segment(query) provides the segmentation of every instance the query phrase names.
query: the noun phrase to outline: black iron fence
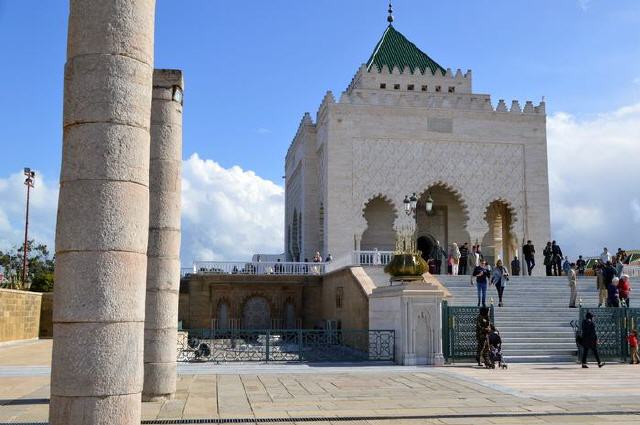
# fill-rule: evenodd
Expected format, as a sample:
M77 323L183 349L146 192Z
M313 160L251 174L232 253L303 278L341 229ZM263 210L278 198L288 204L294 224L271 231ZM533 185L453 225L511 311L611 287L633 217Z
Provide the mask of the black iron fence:
M480 308L473 306L449 306L445 300L443 306L443 353L447 361L452 361L462 359L471 359L475 358L477 349L476 324ZM489 314L490 320L493 324L494 318L494 307L491 305Z
M581 307L580 312L579 327L585 318L587 311L592 313L598 339L598 349L600 357L605 358L625 361L629 358L630 354L627 338L631 330L636 330L640 319L640 308L589 308ZM581 349L577 354L581 356Z
M178 343L178 362L185 362L302 362L343 362L366 361L395 361L395 332L391 330L329 330L279 329L261 330L233 329L226 330L214 329L193 329L183 331Z

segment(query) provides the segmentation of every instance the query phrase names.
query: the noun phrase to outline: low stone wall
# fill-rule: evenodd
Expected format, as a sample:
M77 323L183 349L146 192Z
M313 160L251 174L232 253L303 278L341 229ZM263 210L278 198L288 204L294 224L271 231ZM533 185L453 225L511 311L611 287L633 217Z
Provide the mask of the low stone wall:
M53 292L43 293L40 314L40 323L39 338L53 338L53 325L52 321L53 317Z
M34 339L39 337L40 316L42 297L41 293L25 291L5 289L0 289L0 342Z

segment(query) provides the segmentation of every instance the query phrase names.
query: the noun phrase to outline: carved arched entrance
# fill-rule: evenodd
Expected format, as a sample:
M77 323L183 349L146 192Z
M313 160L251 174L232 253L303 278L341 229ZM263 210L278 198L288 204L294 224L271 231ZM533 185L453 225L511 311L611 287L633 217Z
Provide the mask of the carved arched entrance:
M470 239L467 231L468 211L467 207L458 191L443 182L439 182L431 186L419 196L416 213L416 235L418 242L418 248L430 249L427 253L423 251L423 255L432 258L435 250L435 245L438 241L442 249L448 253L453 242L457 242L459 246ZM433 202L433 207L430 213L426 212L426 202L430 195Z
M367 223L367 227L362 236L360 247L364 251L377 249L381 251L391 251L395 249L396 232L393 227L396 216L396 212L391 202L382 196L378 196L368 201L365 206L363 215Z
M502 259L506 266L509 266L510 262L517 251L517 239L513 232L513 225L516 219L515 211L508 202L499 199L490 203L485 212L485 219L488 225L488 231L483 237L481 249L484 257L490 264L494 265L498 258Z
M243 327L247 329L267 329L271 328L271 311L269 303L265 297L259 296L252 296L245 301L243 308Z

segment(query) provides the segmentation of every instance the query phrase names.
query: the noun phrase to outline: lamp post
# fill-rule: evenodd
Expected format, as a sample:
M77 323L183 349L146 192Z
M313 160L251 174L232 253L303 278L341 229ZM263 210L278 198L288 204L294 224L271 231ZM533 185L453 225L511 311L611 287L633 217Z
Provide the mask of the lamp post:
M405 214L410 215L415 214L417 209L417 203L418 199L415 192L411 195L405 195L404 202L403 200L404 206ZM427 199L425 202L425 210L427 214L431 213L433 209L434 202L429 192L427 195Z
M30 189L34 187L35 172L28 168L24 168L24 174L26 177L24 184L27 186L26 203L25 230L25 234L23 252L22 279L22 286L26 285L27 281L28 263L27 256L28 258L28 237L29 215Z

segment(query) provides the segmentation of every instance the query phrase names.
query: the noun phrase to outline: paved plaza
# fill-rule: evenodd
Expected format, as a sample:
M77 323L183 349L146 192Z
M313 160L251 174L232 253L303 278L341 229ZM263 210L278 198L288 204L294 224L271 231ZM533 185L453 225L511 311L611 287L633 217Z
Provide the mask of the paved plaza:
M380 365L318 365L250 364L246 365L180 364L178 371L178 390L175 400L142 404L144 423L198 423L193 419L208 419L211 424L216 419L258 419L258 423L313 423L312 418L324 419L337 424L550 424L640 423L640 366L609 364L601 369L594 367L584 371L574 364L512 364L508 370L484 370L468 365L456 365L439 368ZM51 339L0 346L0 423L46 423L48 411Z

